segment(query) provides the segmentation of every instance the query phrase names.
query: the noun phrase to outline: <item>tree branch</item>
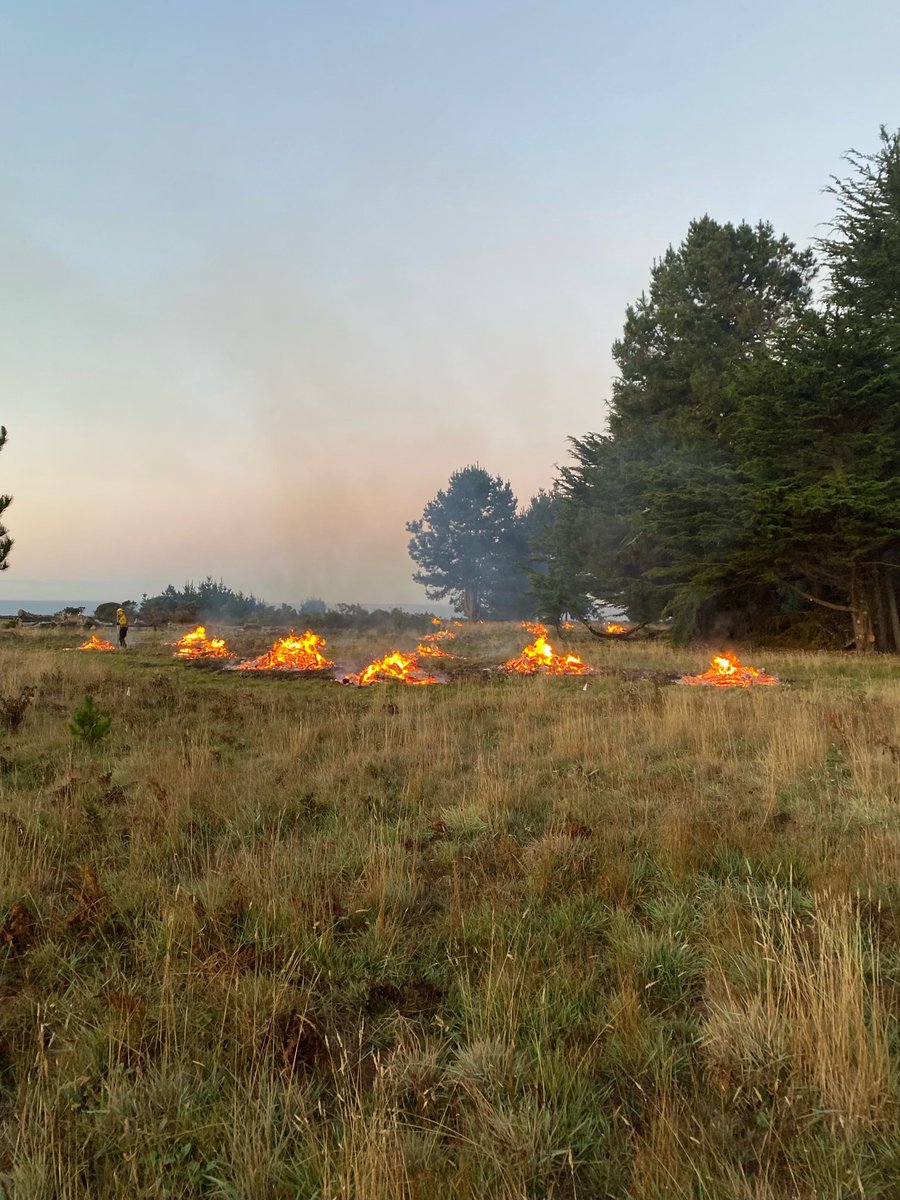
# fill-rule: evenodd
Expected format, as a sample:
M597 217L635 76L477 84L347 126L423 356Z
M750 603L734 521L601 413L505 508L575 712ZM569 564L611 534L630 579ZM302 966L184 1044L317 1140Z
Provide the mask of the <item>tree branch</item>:
M822 600L794 585L790 583L786 583L788 587L804 598L813 603L831 610L851 614L855 611L850 607Z
M583 617L579 619L592 635L600 639L619 640L630 637L635 633L648 626L650 622L643 622L637 625L623 633L611 633L601 630L597 630L592 627L588 619Z

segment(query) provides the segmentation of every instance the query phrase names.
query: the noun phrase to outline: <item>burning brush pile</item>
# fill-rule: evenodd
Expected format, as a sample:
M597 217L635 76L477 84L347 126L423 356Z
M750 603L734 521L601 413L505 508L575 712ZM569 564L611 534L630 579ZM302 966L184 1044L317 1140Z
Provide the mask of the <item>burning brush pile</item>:
M346 676L343 681L346 685L367 686L378 683L396 683L412 685L424 685L437 684L442 681L429 673L419 663L415 654L407 655L398 651L394 651L376 660L359 672Z
M452 630L441 628L423 638L414 651L408 654L395 650L374 661L360 671L345 676L342 680L344 684L363 687L378 683L398 684L418 686L440 684L447 680L429 673L429 669L418 660L453 659L457 656L444 649L437 643L455 639L456 635ZM432 624L438 626L442 624L438 618L432 616Z
M95 634L77 648L83 651L114 651L116 648L113 643L100 638Z
M679 683L687 685L698 685L720 687L732 687L771 686L779 684L778 678L761 670L742 664L733 652L729 651L714 657L710 669L699 675L687 675L680 678Z
M313 672L322 672L334 667L335 663L324 655L325 639L307 629L303 634L297 635L292 631L284 638L276 642L268 652L256 658L239 663L237 669L241 671Z
M583 675L591 673L591 669L575 654L557 655L547 640L547 630L543 625L536 623L524 623L523 628L528 632L536 635L534 641L525 647L519 656L510 660L504 665L503 670L512 674Z
M225 640L220 638L208 638L205 626L199 625L195 630L184 635L175 645L175 656L190 661L195 661L201 659L225 659L233 657L226 644Z

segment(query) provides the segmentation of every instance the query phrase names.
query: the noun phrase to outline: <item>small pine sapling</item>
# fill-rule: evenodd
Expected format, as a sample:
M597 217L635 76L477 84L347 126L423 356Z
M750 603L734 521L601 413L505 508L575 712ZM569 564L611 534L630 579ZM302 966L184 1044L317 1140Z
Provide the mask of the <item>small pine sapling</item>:
M90 694L86 694L82 705L76 709L69 726L70 730L75 737L80 738L87 746L94 746L107 736L110 730L111 722L111 717L103 713L95 704L93 698Z

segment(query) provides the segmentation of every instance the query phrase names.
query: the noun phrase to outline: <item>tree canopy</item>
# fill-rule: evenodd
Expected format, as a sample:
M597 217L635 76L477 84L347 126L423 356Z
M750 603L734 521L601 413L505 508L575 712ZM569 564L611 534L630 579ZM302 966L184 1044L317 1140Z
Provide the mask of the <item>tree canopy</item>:
M734 502L736 459L733 401L728 382L738 366L765 356L782 331L809 303L814 261L766 224L721 225L708 216L691 223L684 241L653 264L649 291L628 307L623 335L612 350L619 369L610 405L609 432L570 439L575 463L563 469L558 483L563 501L557 524L560 536L551 559L551 574L570 581L573 600L589 597L625 607L635 619L653 619L687 606L693 626L704 598L722 585L720 568L728 551L746 538L746 516Z
M624 332L612 350L619 370L609 406L608 431L570 439L573 461L561 470L551 531L546 539L547 571L535 585L545 609L588 607L597 600L620 604L637 620L672 616L677 633L767 633L817 610L845 619L844 639L863 649L900 650L900 202L900 136L882 130L880 148L872 155L849 152L850 176L831 181L837 212L829 233L813 251L801 251L766 223L722 225L707 216L691 223L684 241L652 265L649 290L626 310ZM821 298L814 303L810 287L818 264L825 270Z
M529 615L533 607L525 567L529 552L530 525L538 520L538 509L520 515L516 498L509 483L474 464L452 473L446 489L439 491L425 506L421 519L407 522L409 554L419 568L413 575L416 582L423 584L429 599L449 599L455 609L475 621L485 616L510 617Z

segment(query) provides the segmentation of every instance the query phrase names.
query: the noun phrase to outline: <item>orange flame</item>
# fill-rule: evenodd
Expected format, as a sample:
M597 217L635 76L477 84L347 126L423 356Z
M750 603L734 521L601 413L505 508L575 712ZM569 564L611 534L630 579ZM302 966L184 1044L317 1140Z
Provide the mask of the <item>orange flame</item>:
M435 616L431 616L431 623L436 626L440 626L442 623L441 619L440 619Z
M207 637L206 628L201 624L195 630L184 635L176 644L175 655L185 659L194 659L207 657L218 658L226 658L231 656L224 639Z
M681 678L680 683L695 685L709 685L721 687L747 687L755 685L774 685L779 682L776 677L758 669L741 664L736 654L730 651L714 657L710 669L702 674L694 676L688 675Z
M529 674L533 673L582 675L590 672L590 668L576 655L572 654L562 656L555 653L547 641L544 633L540 633L532 643L525 647L519 657L509 660L505 665L505 670L516 673Z
M443 629L427 635L423 638L423 642L435 642L450 639L455 639L457 635L451 630Z
M308 629L300 636L291 631L286 637L275 643L270 651L253 660L239 664L239 670L284 670L307 671L323 670L334 666L333 662L325 657L321 652L325 647L325 640Z
M444 650L439 645L430 644L426 644L429 640L425 638L425 642L419 644L416 648L415 654L420 657L432 657L455 658L456 656L451 653Z
M537 622L522 621L521 624L522 629L533 635L540 636L546 636L547 630L544 624Z
M395 682L413 685L435 684L439 682L437 678L425 674L413 655L407 656L397 650L372 663L359 673L348 676L345 682L361 686L368 686L376 683Z
M608 634L623 634L627 631L626 626L620 623L610 622L606 622L604 626L604 632Z
M100 638L95 633L77 649L84 650L111 651L117 648L110 642Z

